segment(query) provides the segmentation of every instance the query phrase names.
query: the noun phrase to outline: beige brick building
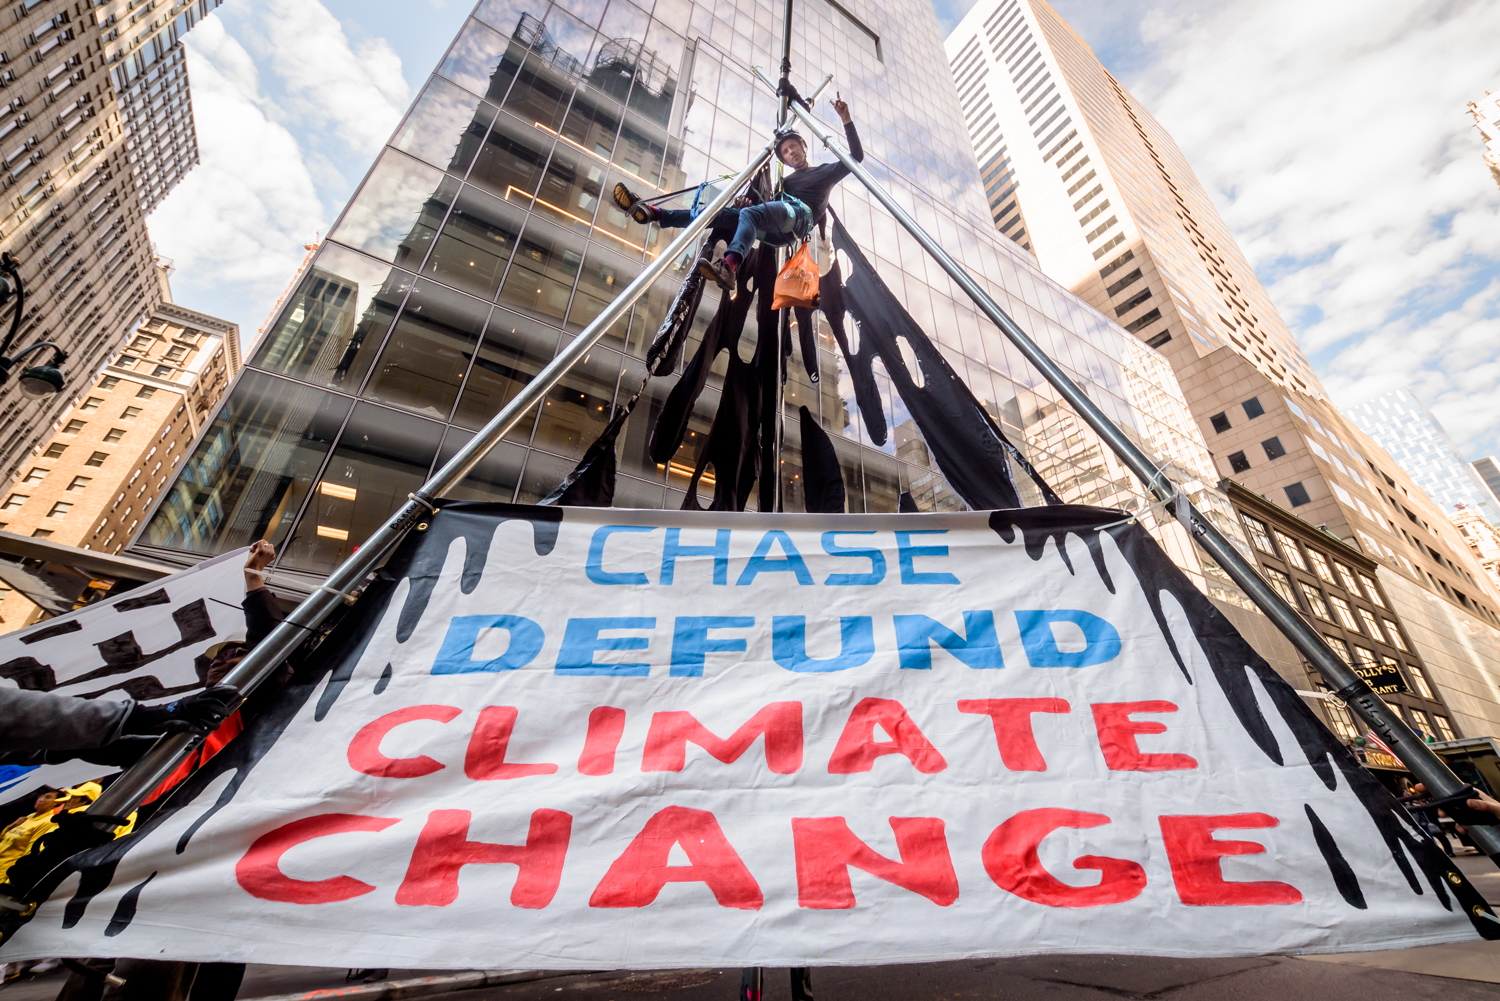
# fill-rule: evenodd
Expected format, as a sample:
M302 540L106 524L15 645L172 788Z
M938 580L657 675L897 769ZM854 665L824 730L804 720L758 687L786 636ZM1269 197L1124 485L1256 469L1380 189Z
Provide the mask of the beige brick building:
M1489 576L1491 583L1500 590L1500 530L1486 520L1477 509L1462 505L1457 510L1449 513L1449 517L1467 544L1472 554Z
M71 405L71 398L163 298L144 217L198 158L180 36L223 0L22 0L0 12L0 209L0 250L14 254L27 292L21 328L12 352L47 340L58 344L70 355L62 370L69 381L66 391L46 400L28 400L10 383L0 395L0 481L22 474L30 453ZM31 365L51 358L50 353L37 353Z
M1500 662L1485 651L1500 652L1500 593L1449 519L1379 447L1332 406L1320 381L1209 197L1170 135L1102 65L1089 47L1044 0L981 0L946 40L947 53L981 163L994 163L991 206L996 225L1034 252L1043 270L1169 361L1221 474L1355 547L1379 565L1379 580L1404 622L1463 735L1500 734ZM1014 221L1024 209L1024 240Z
M21 470L0 498L0 530L109 553L118 553L182 459L241 364L238 326L164 301L102 370L89 388L77 394L57 422L54 433L27 456ZM23 596L0 592L0 632L20 627L35 617L36 609Z

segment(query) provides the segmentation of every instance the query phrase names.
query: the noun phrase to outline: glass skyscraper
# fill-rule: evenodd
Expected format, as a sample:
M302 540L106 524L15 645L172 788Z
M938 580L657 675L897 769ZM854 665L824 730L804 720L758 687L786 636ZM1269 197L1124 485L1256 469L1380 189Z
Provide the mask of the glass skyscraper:
M1382 446L1442 510L1451 516L1460 504L1475 509L1491 524L1500 526L1500 502L1483 476L1475 467L1461 458L1453 442L1431 411L1413 394L1405 390L1396 390L1346 410L1350 419Z
M751 77L750 66L779 64L781 6L768 0L556 0L485 0L478 4L356 193L132 546L183 563L267 537L278 545L282 574L326 572L357 545L604 307L671 238L627 220L608 196L617 180L646 193L664 192L738 171L774 128L776 101ZM1041 274L1030 256L995 232L952 84L941 72L942 38L927 0L803 0L796 6L793 78L805 88L829 72L861 131L868 166L1110 414L1229 524L1228 502L1205 487L1218 477L1170 367L1162 357ZM1140 486L855 180L835 190L831 205L889 286L1013 440L1069 502L1140 506ZM692 258L685 255L456 492L466 498L534 503L559 483L644 376L643 354ZM845 361L820 317L816 384L793 358L785 391L784 507L801 511L797 415L804 404L832 437L841 458L850 511L893 511L906 491L926 510L961 508L885 375L878 374L890 440L877 448L860 422ZM617 506L679 508L718 401L726 361L719 357L678 454L661 466L648 458L646 439L674 378L655 379L619 437ZM710 287L686 347L690 358L718 304ZM1190 546L1177 539L1173 555L1196 570Z

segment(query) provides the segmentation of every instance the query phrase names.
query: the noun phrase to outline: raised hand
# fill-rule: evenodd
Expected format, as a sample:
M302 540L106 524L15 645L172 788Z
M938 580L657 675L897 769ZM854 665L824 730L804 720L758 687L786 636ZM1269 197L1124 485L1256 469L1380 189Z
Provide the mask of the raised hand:
M844 124L850 124L852 120L848 104L842 100L841 95L837 92L834 100L830 102L832 106Z

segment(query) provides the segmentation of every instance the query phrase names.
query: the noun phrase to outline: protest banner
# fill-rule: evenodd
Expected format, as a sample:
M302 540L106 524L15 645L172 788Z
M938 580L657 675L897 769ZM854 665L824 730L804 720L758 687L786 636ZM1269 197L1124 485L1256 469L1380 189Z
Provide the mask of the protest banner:
M933 515L772 515L540 508L452 502L411 537L281 696L134 834L83 855L0 958L91 955L409 968L626 968L856 965L1039 953L1122 953L1215 956L1392 948L1497 936L1500 928L1475 889L1137 525L1115 511L1070 507Z
M124 593L0 637L0 686L89 698L162 702L203 687L208 662L203 653L232 636L243 636L245 630L243 561L246 549L239 549ZM0 802L23 797L40 788L69 786L117 769L76 760L44 765L0 765Z

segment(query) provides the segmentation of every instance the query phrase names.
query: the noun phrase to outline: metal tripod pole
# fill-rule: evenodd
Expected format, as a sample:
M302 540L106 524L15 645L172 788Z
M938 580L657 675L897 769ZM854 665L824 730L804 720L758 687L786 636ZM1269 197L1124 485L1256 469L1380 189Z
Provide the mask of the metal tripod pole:
M1172 502L1175 515L1208 553L1336 690L1333 694L1349 705L1376 735L1380 737L1435 798L1446 799L1457 795L1466 787L1441 758L1424 743L1323 640L1320 634L1277 594L1220 531L1191 505L1156 465L1002 309L944 249L883 188L866 169L833 144L831 131L794 103L788 108L852 172L1046 379L1160 501ZM1467 826L1471 838L1493 859L1500 854L1500 826ZM755 73L767 86L771 83L757 67Z
M776 343L773 348L775 382L769 395L774 402L774 413L770 415L770 442L762 441L762 476L769 479L770 490L761 489L761 509L767 509L766 500L770 500L769 511L783 511L783 468L786 360L783 350L790 337L790 310L781 310L776 319ZM777 137L788 124L789 93L794 0L784 0L782 51L776 133ZM784 267L789 255L786 248L777 250L777 271ZM785 172L778 156L777 169L778 186ZM769 462L770 470L764 468Z
M641 297L681 253L686 252L734 197L774 154L774 141L760 149L754 158L668 246L652 261L493 418L368 539L224 678L221 684L236 689L242 700L270 675L382 563L414 525L436 511L436 500L452 490L603 336L610 327ZM142 758L104 791L87 812L102 818L118 818L132 813L147 795L169 777L201 739L190 734L164 735Z

